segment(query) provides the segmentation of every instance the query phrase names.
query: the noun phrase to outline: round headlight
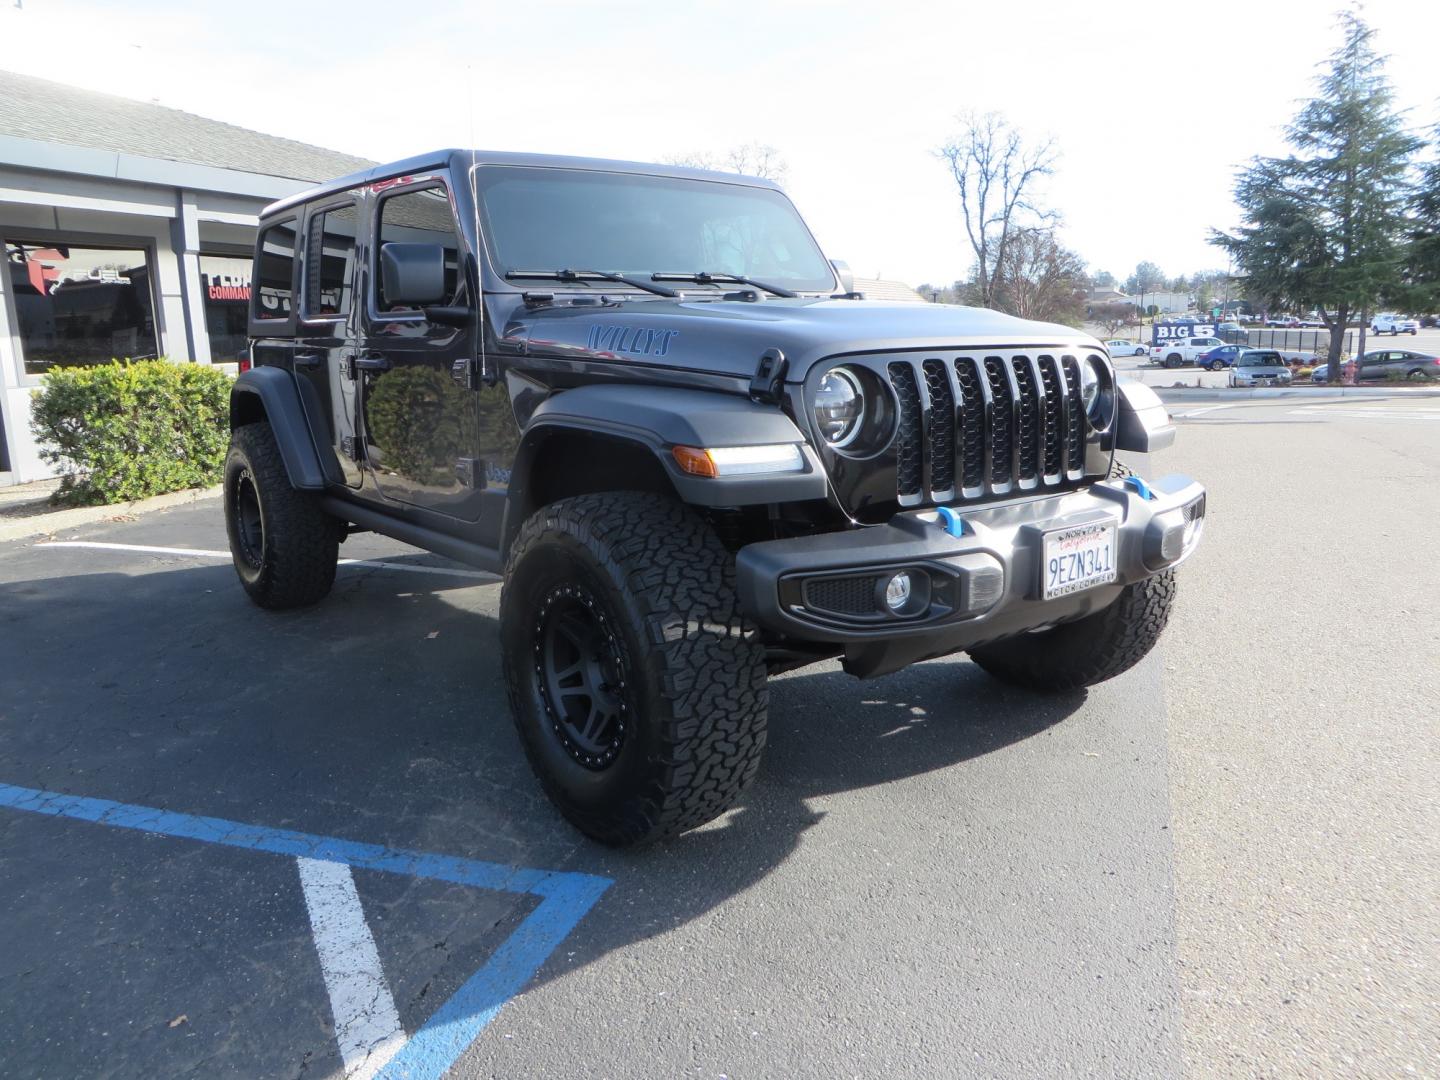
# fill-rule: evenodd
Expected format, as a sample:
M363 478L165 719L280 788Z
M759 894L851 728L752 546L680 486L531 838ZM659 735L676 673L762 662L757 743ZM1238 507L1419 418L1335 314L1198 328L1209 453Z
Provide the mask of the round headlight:
M819 384L814 403L814 416L817 428L828 445L837 449L846 447L855 440L862 428L866 409L864 394L858 377L849 368L837 367L825 373Z

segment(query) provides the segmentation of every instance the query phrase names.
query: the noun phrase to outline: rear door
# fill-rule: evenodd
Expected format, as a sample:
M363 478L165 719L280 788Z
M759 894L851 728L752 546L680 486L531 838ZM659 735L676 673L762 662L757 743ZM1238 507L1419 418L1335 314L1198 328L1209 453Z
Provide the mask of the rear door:
M251 358L254 365L289 367L293 356L296 318L294 299L297 265L298 217L293 216L265 223L258 239L253 265L248 332L251 339Z
M361 484L360 447L356 439L357 397L354 380L348 377L347 365L356 345L356 306L353 302L357 272L357 248L361 215L358 195L352 193L314 205L307 214L303 247L300 308L294 364L304 406L317 447L324 454L328 445L332 464L350 488Z
M455 363L476 358L476 331L430 320L423 311L387 299L379 273L379 251L386 242L440 244L445 252L446 308L474 307L475 301L464 270L462 246L444 177L436 176L379 186L370 215L371 239L366 257L366 307L363 334L354 362L362 410L366 461L381 494L390 499L466 521L478 520L481 506L477 394L453 376Z
M1395 375L1406 376L1413 365L1413 353L1401 350L1387 351L1384 371L1386 376Z

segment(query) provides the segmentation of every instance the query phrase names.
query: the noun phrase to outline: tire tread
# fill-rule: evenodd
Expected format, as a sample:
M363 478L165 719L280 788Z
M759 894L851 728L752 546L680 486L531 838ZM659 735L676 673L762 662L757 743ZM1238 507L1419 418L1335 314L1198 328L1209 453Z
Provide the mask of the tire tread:
M314 605L332 590L338 559L339 521L322 510L313 494L295 489L291 484L270 424L260 421L237 428L232 435L231 462L238 453L250 469L262 502L266 525L264 533L265 565L255 580L247 580L236 552L236 565L247 592L260 607L278 610ZM227 511L231 469L226 467Z
M741 611L735 586L733 558L716 536L687 506L657 494L617 492L579 496L558 501L537 512L520 529L507 560L505 591L502 595L502 637L508 651L529 640L520 624L510 586L527 555L559 534L577 541L612 581L621 585L638 620L638 635L650 652L635 662L654 668L662 758L659 768L620 816L588 815L569 803L549 778L528 742L522 719L528 698L521 680L529 668L517 658L507 657L505 669L512 710L529 758L552 798L571 821L592 837L615 846L642 843L669 837L709 821L731 806L757 773L765 744L768 702L764 648L757 628Z

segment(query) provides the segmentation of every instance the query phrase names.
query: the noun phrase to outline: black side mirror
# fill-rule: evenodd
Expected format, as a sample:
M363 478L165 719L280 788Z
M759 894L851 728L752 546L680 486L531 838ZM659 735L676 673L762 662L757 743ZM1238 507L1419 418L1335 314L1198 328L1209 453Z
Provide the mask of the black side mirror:
M405 305L420 306L437 303L446 299L445 284L445 248L440 244L390 242L382 245L380 251L380 270L383 296L387 305Z

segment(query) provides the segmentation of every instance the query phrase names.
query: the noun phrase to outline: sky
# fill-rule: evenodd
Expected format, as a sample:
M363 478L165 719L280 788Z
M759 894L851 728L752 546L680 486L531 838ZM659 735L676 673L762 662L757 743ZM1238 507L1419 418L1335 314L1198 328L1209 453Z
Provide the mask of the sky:
M1172 275L1225 266L1208 233L1237 224L1231 193L1236 170L1253 155L1284 153L1283 128L1312 89L1318 65L1340 40L1329 5L1259 0L1107 5L1012 0L991 4L831 0L781 0L744 4L698 0L600 0L275 2L2 0L2 68L144 100L384 162L447 145L651 161L754 142L775 146L789 166L785 186L830 257L847 259L858 276L940 284L964 276L971 262L953 179L935 151L957 132L960 113L1000 111L1030 139L1054 138L1061 157L1040 198L1062 214L1061 238L1091 266L1124 277L1145 259ZM1408 0L1372 0L1364 6L1409 125L1427 137L1440 119L1440 4Z

